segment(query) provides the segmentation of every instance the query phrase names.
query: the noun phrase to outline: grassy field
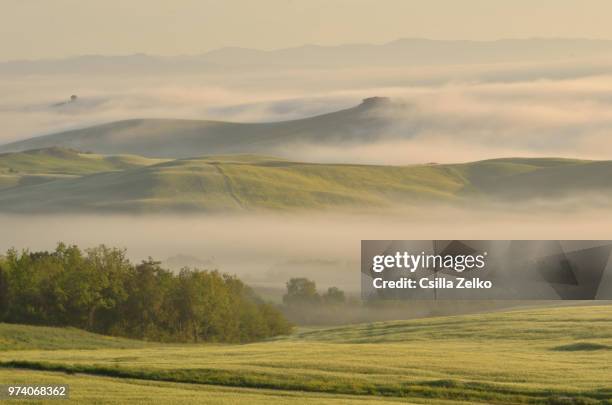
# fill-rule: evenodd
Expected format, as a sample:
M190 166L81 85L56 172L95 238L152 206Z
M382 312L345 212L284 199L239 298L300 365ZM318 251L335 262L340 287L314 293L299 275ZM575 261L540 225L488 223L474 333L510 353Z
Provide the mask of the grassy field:
M107 156L82 154L69 150L54 148L49 150L0 155L0 210L12 212L210 212L267 210L282 211L421 206L425 203L473 204L477 201L484 202L520 199L524 202L540 199L556 202L577 193L609 196L612 192L612 162L538 158L530 159L500 159L461 164L393 166L342 164L313 164L252 155L228 155L163 161L133 156Z
M306 392L228 387L209 385L177 383L121 378L103 377L78 374L74 375L51 372L7 369L0 369L0 380L4 384L30 384L36 382L61 385L66 384L70 386L70 402L77 403L116 404L149 404L153 403L172 404L210 404L215 405L252 404L256 405L279 404L313 405L322 403L335 405L382 404L457 404L457 401L418 398L408 401L403 398L379 398L368 396L340 395ZM34 401L21 400L12 402L20 404L38 404L42 403L57 404L56 400L44 401Z
M40 349L45 350L68 349L90 349L113 348L131 348L142 347L146 344L139 341L114 337L100 335L73 328L60 328L22 325L6 324L0 324L0 351L9 350L17 350Z
M368 324L306 331L271 341L244 345L166 345L120 342L118 348L101 341L99 349L66 349L35 339L17 351L5 344L0 352L0 375L21 381L52 381L46 379L60 379L71 384L74 398L94 398L101 403L126 403L132 400L145 400L147 389L157 393L164 402L171 402L174 394L194 403L199 398L212 403L328 403L345 403L400 400L416 403L450 403L473 402L503 404L612 404L612 306L594 306L538 309ZM0 336L14 335L7 325L1 325ZM90 336L88 346L96 341Z

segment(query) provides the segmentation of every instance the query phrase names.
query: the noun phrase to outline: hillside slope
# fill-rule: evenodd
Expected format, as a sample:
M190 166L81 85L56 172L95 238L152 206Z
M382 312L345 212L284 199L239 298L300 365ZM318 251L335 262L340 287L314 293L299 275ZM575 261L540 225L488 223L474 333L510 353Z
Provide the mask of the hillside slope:
M151 159L133 155L104 156L90 153L84 153L70 149L53 147L49 148L30 150L22 152L4 153L0 154L0 189L10 187L36 184L58 179L75 177L100 172L117 171L154 164L163 161L158 159Z
M390 123L390 119L379 116L377 112L391 108L403 108L384 98L371 98L364 100L362 104L348 109L304 119L283 122L263 123L237 123L197 120L155 119L136 119L121 121L32 138L0 146L0 152L10 152L53 147L70 148L104 154L135 154L145 156L169 158L183 158L214 154L239 153L268 153L271 148L282 147L296 143L324 144L333 142L370 141L376 138Z
M13 350L30 350L34 349L43 350L72 349L129 348L139 348L148 346L146 342L122 338L101 335L84 331L76 328L66 328L0 323L0 351Z
M612 313L612 306L603 305L599 306L563 306L548 308L535 308L478 314L460 315L417 319L406 321L395 321L345 326L302 332L285 339L343 343L380 343L425 342L436 336L437 340L472 340L490 341L519 340L535 342L546 339L557 339L562 340L601 339L612 344L612 322L609 317ZM584 327L589 324L599 324L601 329L590 331ZM609 346L602 344L602 350ZM547 334L540 334L545 329ZM562 346L557 350L564 350Z
M61 180L36 185L19 187L0 191L0 211L77 211L81 210L136 211L229 211L249 209L301 209L332 208L338 206L378 206L391 204L395 201L418 201L424 198L449 199L462 187L461 179L445 167L427 166L401 167L313 164L292 162L255 156L219 156L215 157L179 160L117 172L99 173L78 178Z
M80 211L175 212L203 211L208 212L255 210L263 209L286 210L409 206L433 202L459 204L470 201L506 201L510 199L531 200L582 197L592 194L602 195L609 201L612 194L612 181L608 173L612 172L612 162L557 159L502 159L450 165L378 166L371 165L319 164L295 162L253 155L227 155L166 161L161 163L118 171L103 172L75 178L61 179L42 184L26 185L0 190L0 212L76 212Z
M569 198L574 199L587 198L594 194L608 196L612 193L612 161L594 161L554 158L503 158L446 166L458 171L466 182L464 193L480 195L501 200L517 200Z

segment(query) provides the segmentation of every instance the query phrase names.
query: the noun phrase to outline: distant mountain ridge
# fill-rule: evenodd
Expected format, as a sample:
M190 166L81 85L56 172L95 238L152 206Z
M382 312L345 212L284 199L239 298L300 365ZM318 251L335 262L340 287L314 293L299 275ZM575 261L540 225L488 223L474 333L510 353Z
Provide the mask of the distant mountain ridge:
M99 72L189 72L218 71L227 69L296 67L303 68L322 68L356 66L417 66L447 64L493 63L559 60L601 56L612 53L612 41L593 39L551 38L507 39L490 41L450 40L435 40L415 38L405 38L382 44L350 44L331 46L307 45L268 51L234 47L222 48L198 55L183 56L160 56L140 54L109 56L103 55L84 55L71 58L48 60L19 60L0 63L0 74L21 74Z

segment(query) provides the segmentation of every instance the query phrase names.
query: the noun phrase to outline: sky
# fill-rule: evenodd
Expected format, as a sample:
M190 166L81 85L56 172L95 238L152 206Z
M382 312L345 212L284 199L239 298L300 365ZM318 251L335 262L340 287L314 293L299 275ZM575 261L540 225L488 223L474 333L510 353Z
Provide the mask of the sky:
M0 60L59 58L85 54L119 54L144 53L164 55L196 54L227 46L235 46L262 49L273 49L311 44L328 45L351 43L382 43L405 37L445 39L493 40L503 38L558 37L612 39L612 25L608 22L612 11L612 2L604 0L331 0L89 0L0 0Z

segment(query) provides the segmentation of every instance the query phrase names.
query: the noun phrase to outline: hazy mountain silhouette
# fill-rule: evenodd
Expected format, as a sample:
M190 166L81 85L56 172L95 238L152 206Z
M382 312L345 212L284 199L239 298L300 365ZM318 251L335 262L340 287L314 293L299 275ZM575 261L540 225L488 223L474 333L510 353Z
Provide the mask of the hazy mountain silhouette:
M315 68L362 66L419 66L430 65L517 62L562 60L596 57L612 53L612 40L602 40L550 38L506 39L493 41L435 40L408 38L381 44L349 44L334 46L307 45L270 51L231 47L214 50L200 55L166 57L142 54L113 56L97 55L85 55L66 59L44 60L23 60L0 63L0 74L119 72L133 72L148 73L223 71L229 69L280 68L284 67Z
M394 120L386 114L394 109L406 107L385 98L375 97L364 100L360 105L348 109L304 119L280 122L264 123L236 123L200 120L156 119L134 119L114 122L27 139L0 146L0 152L9 152L54 147L70 148L91 152L106 154L135 154L145 156L176 158L229 153L260 153L269 154L270 149L290 145L294 143L327 144L358 142L370 142L376 140Z

